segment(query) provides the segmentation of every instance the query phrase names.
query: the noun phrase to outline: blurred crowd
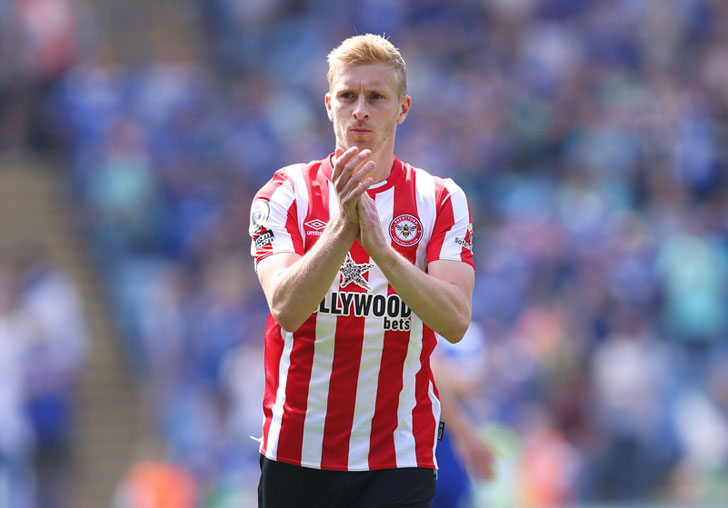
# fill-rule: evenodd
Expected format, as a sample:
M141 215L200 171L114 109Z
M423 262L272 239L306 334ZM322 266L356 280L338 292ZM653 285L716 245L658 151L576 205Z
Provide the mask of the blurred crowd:
M26 246L17 250L0 252L0 415L0 506L10 508L70 508L67 502L70 497L73 453L72 448L76 420L75 397L78 375L87 356L88 336L79 293L73 282L36 247Z
M555 506L580 503L651 500L720 503L728 499L728 260L728 4L720 0L473 0L437 1L216 0L197 3L207 46L173 61L157 60L137 69L119 66L108 53L85 50L51 87L43 103L69 162L80 213L115 306L134 368L149 388L156 425L166 447L165 460L184 467L198 485L198 505L219 508L252 495L257 477L257 444L248 438L259 435L263 328L267 310L249 258L248 215L251 196L279 166L321 158L333 150L334 137L323 107L327 52L353 33L386 33L407 59L412 111L399 131L395 153L404 161L454 179L467 191L475 223L476 278L473 320L482 338L469 407L474 422L500 426L516 435L499 481L512 481L487 501L493 506Z

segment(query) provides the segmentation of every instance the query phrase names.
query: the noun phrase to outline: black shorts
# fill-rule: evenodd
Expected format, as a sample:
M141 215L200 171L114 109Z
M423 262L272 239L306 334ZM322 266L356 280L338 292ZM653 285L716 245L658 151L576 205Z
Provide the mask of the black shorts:
M435 470L426 468L408 468L365 471L332 471L301 467L271 460L261 455L261 476L258 488L258 508L431 508L435 489Z

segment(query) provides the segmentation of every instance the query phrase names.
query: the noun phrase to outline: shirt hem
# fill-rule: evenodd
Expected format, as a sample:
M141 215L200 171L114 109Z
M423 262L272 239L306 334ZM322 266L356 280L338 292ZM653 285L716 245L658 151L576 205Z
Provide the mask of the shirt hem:
M358 472L382 470L393 469L417 468L430 469L437 469L434 464L426 464L408 463L397 465L382 465L341 468L332 468L330 467L324 468L319 464L307 463L279 457L273 457L262 451L260 453L270 460L297 466L310 469L314 469L330 471L353 472Z

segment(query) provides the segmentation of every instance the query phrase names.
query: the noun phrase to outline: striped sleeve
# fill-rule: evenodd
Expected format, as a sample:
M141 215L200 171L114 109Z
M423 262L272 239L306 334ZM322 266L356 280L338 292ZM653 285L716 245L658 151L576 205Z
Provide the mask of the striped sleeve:
M259 262L270 255L280 253L291 253L304 254L304 248L301 234L298 225L297 203L294 186L287 167L276 172L271 180L257 192L252 202L249 233L251 237L251 254L255 261L256 269Z
M427 256L427 263L437 260L454 260L464 262L474 267L473 256L473 230L472 219L466 196L462 189L450 179L437 179L436 188L437 214L431 239L428 245Z

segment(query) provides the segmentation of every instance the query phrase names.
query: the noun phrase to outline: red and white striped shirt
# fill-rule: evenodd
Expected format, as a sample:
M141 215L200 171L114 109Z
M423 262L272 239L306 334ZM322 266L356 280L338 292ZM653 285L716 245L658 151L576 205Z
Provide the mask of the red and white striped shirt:
M435 451L440 405L429 362L436 343L435 333L416 316L398 296L361 245L355 242L320 305L299 329L287 332L270 316L265 330L265 369L264 420L261 452L270 459L311 468L349 471L410 467L436 468ZM389 178L368 192L375 201L386 236L392 238L392 246L423 271L432 260L457 260L473 265L471 216L464 192L451 180L436 177L395 159ZM312 248L339 205L331 179L332 169L332 156L321 161L281 168L255 196L251 213L252 254L256 262L275 253L305 253Z

